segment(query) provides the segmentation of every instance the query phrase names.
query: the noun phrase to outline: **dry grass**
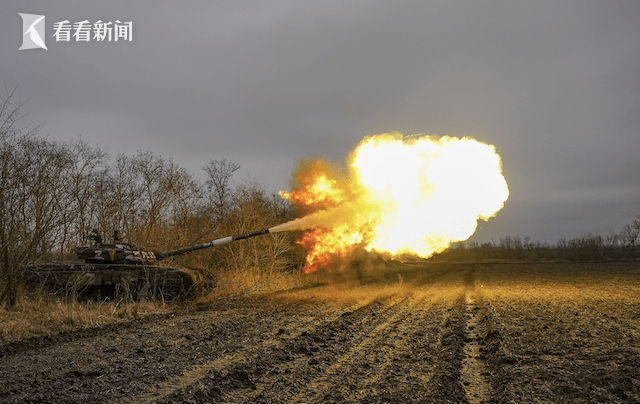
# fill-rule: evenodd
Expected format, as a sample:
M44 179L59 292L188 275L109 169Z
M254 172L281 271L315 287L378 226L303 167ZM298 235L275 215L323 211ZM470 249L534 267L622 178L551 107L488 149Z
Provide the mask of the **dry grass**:
M197 302L205 302L225 297L266 293L290 289L309 285L310 279L302 274L292 274L276 272L267 272L254 268L250 268L240 271L226 271L215 274L216 282L215 288L206 296L199 298Z
M61 299L44 292L22 291L15 307L8 309L0 305L0 343L14 341L34 336L51 334L75 329L100 326L105 324L116 323L138 319L146 315L181 310L193 303L193 301L169 303L157 302L133 302L129 299L115 302L108 301L98 302L79 302L72 299ZM259 294L289 289L307 285L309 280L302 275L263 272L253 268L243 271L224 272L216 275L218 285L206 296L198 298L195 302L205 302L216 299L232 296Z
M0 306L0 343L13 341L33 336L49 334L81 328L93 327L137 319L148 314L171 311L169 306L154 302L148 303L132 303L120 304L112 302L88 302L64 301L42 293L38 294L31 293L21 295L15 307L8 309Z

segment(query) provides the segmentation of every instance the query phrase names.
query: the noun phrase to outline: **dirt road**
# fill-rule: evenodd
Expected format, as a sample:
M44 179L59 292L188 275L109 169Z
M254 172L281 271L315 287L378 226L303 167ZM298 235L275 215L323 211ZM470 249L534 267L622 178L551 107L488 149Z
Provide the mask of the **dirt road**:
M264 296L227 299L204 304L193 310L116 325L21 341L0 346L0 403L202 403L217 402L250 403L360 403L603 402L617 403L640 402L640 264L397 264L375 277Z

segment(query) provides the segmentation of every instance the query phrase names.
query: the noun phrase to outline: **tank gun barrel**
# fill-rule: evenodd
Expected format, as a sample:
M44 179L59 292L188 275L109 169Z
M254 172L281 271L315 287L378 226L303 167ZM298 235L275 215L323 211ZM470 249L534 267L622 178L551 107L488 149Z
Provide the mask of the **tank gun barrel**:
M216 239L209 242L185 247L164 252L155 252L156 258L160 260L198 250L228 244L235 241L269 233L270 229L264 229L255 231L234 236L232 236Z

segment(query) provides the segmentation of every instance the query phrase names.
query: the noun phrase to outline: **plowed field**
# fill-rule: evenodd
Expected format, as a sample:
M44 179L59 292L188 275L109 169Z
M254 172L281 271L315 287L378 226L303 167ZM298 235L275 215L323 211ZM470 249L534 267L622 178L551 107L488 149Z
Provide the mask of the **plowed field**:
M23 340L0 346L0 403L216 403L423 403L635 403L640 402L640 263L415 264L393 264L375 276L261 296L230 298L203 304L194 309L127 323Z

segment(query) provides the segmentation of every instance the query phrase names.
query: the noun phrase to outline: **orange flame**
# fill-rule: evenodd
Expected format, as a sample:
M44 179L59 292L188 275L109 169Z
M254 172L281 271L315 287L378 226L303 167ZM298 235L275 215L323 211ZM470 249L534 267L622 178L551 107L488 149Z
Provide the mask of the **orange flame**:
M319 160L311 162L302 162L303 166L299 168L295 180L295 184L296 190L292 192L280 191L279 194L283 199L289 200L298 206L303 207L305 211L314 211L335 205L346 200L347 196L346 190L338 186L338 179L329 177L329 168L327 164Z
M362 241L362 234L357 231L349 230L346 225L341 227L329 230L321 228L317 228L310 231L305 232L302 239L297 242L307 250L306 264L302 271L307 274L315 272L318 268L327 267L336 262L347 258L351 256L356 245Z
M475 231L478 219L487 220L502 208L510 193L502 173L501 161L493 146L481 143L471 138L463 138L416 136L406 138L398 133L371 136L364 139L352 153L349 161L350 177L345 179L333 174L327 163L319 161L307 165L298 171L296 189L290 193L281 191L280 195L298 205L307 215L301 218L270 229L272 232L290 230L308 230L299 242L307 251L307 259L304 271L310 273L337 260L349 258L356 246L361 246L366 250L396 254L409 253L427 257L444 250L453 242L468 239Z

